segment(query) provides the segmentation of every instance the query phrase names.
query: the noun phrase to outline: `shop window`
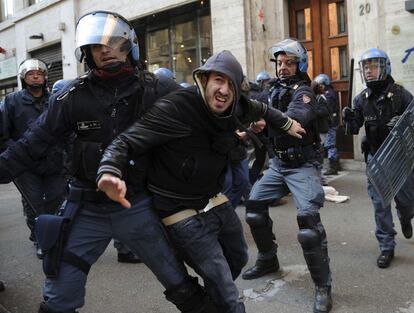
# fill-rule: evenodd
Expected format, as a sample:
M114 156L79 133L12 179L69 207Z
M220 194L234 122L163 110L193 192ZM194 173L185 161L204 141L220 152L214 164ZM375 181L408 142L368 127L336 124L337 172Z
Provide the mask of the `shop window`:
M348 76L348 58L347 47L345 46L342 46L338 47L334 47L330 49L331 69L331 77L333 81L338 80L346 79Z
M147 33L147 48L148 70L152 72L161 67L165 67L169 68L169 58L170 54L169 39L168 29L161 29L163 30L158 30Z
M347 25L346 20L346 10L345 3L346 2L342 1L341 2L337 2L331 3L328 5L329 27L329 32L330 36L335 36L339 35L344 34L347 32L346 25Z
M310 8L304 8L306 9L296 11L296 20L297 26L296 24L297 29L298 39L301 40L311 40L312 38L311 33L311 29L312 25L311 24L311 12Z
M193 83L192 71L203 64L210 57L212 49L211 32L211 19L208 1L197 2L169 11L159 13L150 17L135 22L139 30L138 33L145 31L145 48L143 52L146 66L149 71L153 72L161 67L166 67L173 71L178 83L184 82Z
M5 20L13 16L14 12L14 4L13 0L0 0L0 22Z
M191 81L191 72L194 67L194 64L197 63L197 37L195 21L189 21L189 22L178 24L172 27L172 43L173 67L175 71L176 79L179 82L187 81Z

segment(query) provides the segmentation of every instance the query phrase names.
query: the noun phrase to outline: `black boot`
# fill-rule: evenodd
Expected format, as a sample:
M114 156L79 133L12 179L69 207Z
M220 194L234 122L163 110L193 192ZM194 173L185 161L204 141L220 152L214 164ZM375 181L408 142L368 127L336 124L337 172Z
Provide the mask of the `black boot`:
M262 260L258 259L253 267L250 268L243 273L242 278L245 280L250 280L258 278L263 276L269 273L273 273L278 271L279 269L279 262L276 254L273 258L266 260Z
M0 281L0 292L4 291L5 290L5 286L3 281Z
M388 268L390 265L394 257L394 250L384 250L386 251L382 251L380 255L377 259L377 266L380 268Z
M409 239L412 238L413 232L412 224L411 223L411 219L408 220L404 219L400 219L401 227L402 232L405 238Z
M40 305L38 312L39 313L61 313L63 312L53 310L44 302L43 301ZM78 313L77 311L73 311L73 313Z
M334 159L329 159L329 166L327 170L322 174L324 175L338 175L338 167L339 161Z
M326 313L330 311L332 307L331 286L315 286L315 298L314 307L313 309L314 313Z
M119 253L118 251L117 260L120 263L128 263L133 264L142 263L141 259L131 252L125 253Z
M187 280L180 285L175 288L168 290L164 292L166 299L176 305L177 308L183 313L214 313L214 309L207 308L207 296L205 292L202 287L198 283L197 278L193 277Z
M318 213L313 215L305 216L298 216L297 219L299 227L298 240L302 247L304 256L306 262L313 281L316 287L315 295L314 310L315 313L322 313L329 312L332 307L330 280L331 272L330 273L329 258L327 248L321 246L326 239L326 235Z

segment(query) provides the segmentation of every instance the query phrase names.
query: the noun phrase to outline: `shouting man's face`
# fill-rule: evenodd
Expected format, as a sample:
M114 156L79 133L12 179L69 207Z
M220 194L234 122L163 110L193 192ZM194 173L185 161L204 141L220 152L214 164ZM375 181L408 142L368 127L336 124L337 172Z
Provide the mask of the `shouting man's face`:
M226 75L216 72L211 72L208 77L205 89L205 99L209 107L213 112L217 114L221 114L225 112L234 102L235 94L234 88L231 80Z

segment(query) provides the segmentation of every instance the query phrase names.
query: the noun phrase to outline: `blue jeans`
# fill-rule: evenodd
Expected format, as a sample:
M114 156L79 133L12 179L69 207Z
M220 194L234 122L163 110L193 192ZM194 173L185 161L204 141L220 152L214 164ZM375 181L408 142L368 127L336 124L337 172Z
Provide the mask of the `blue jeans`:
M133 253L139 256L155 275L162 285L168 290L180 285L188 277L187 272L183 264L177 260L168 242L164 227L153 212L151 199L147 194L137 194L139 202L133 204L132 208L123 210L113 213L96 213L99 209L104 211L106 206L118 205L113 204L86 202L81 203L80 211L73 222L71 230L65 249L82 258L90 264L94 264L103 253L113 238L118 239L130 248ZM87 276L83 271L62 261L58 277L53 279L47 278L43 290L43 295L48 307L62 313L71 312L84 305L85 291ZM66 205L74 205L69 201Z
M233 161L229 162L226 173L225 178L223 192L229 199L234 208L236 208L250 183L249 182L249 176L248 159L237 161Z
M336 160L339 159L339 158L336 146L336 139L338 126L331 126L333 127L329 127L328 132L326 136L326 140L324 142L324 147L327 152L328 159L332 160Z
M394 230L393 215L392 217L391 205L384 207L381 202L381 199L371 182L368 179L368 194L373 202L376 226L375 234L379 243L380 251L390 250L394 250L396 245L395 240L396 231ZM396 203L397 214L400 220L411 220L414 215L414 172L412 172L400 190L396 195L394 199ZM373 157L369 153L368 158L368 162Z
M190 217L167 227L168 233L171 239L186 261L202 278L204 282L206 290L217 307L219 312L234 313L244 312L244 304L239 301L239 293L234 281L240 273L242 269L246 264L248 259L247 253L247 249L240 220L228 201L227 202L207 212Z

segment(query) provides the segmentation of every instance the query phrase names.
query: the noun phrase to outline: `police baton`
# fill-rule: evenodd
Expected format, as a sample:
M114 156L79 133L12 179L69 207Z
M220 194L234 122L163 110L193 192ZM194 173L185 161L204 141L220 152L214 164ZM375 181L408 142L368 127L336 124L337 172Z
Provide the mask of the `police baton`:
M36 215L40 215L39 214L35 208L29 197L26 194L24 190L16 181L17 180L13 180L13 182L16 187L22 196L26 201L30 207L35 213Z
M352 109L352 94L353 86L354 68L354 58L351 58L350 63L349 83L348 86L348 99L347 106ZM345 135L350 135L349 126L349 122L346 121L345 124Z

